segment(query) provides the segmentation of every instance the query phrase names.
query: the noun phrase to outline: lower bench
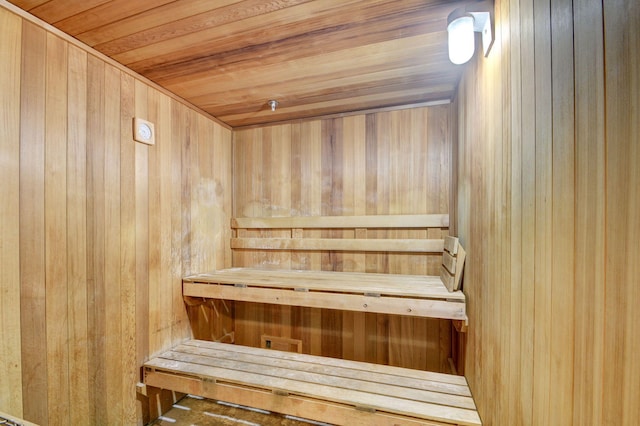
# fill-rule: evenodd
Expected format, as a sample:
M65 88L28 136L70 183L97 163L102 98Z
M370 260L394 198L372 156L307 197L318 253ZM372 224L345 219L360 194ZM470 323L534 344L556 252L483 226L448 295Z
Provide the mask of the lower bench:
M145 381L147 385L263 409L309 419L343 425L477 425L481 423L465 377L366 363L197 340L188 340L145 363Z

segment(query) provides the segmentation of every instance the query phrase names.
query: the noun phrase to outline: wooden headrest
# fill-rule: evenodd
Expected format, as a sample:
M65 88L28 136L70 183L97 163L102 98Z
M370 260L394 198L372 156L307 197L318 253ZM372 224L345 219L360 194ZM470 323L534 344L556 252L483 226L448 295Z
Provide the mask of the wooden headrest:
M459 290L466 256L466 252L459 243L458 237L446 236L444 242L443 261L442 263L440 277L446 288L451 292Z

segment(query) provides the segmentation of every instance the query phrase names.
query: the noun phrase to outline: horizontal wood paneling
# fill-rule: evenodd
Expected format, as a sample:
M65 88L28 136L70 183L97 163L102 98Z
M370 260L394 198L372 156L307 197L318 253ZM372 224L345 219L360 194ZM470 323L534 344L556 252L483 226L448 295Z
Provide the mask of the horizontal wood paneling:
M449 210L451 159L450 123L450 105L438 106L240 130L234 132L234 217L334 215L447 214ZM295 307L285 307L235 302L235 335L237 343L259 347L261 333L302 340L302 352L440 371L449 371L447 358L450 354L450 323L446 321ZM233 266L265 266L302 269L428 274L439 275L440 255L392 254L316 251L307 252L234 250ZM446 228L429 230L368 231L372 234L384 232L391 238L442 238L447 232ZM319 230L304 231L312 238L337 238L344 233L353 238L353 230ZM262 236L278 236L279 230L259 230Z
M634 425L640 421L640 386L634 354L640 350L638 335L631 325L638 320L636 305L640 301L636 283L638 224L637 206L639 177L637 170L639 141L637 111L640 95L638 61L634 51L638 48L640 12L637 2L621 0L617 2L579 1L535 2L527 0L496 1L496 42L488 58L480 58L469 66L458 90L459 133L457 230L469 254L465 278L470 320L466 373L484 425L563 424L609 424Z
M452 99L462 70L447 59L446 18L453 9L475 2L471 0L444 1L440 0L366 0L206 1L202 0L156 1L91 0L87 1L52 0L44 3L31 0L10 0L16 5L177 94L233 127L268 123L418 103ZM272 113L267 103L271 98L279 101L278 109Z
M0 77L2 131L2 207L0 211L1 250L0 355L0 410L43 425L90 424L142 424L142 411L136 392L142 362L154 353L165 349L191 335L187 314L181 295L181 276L231 264L228 244L231 207L231 131L109 63L0 7L2 70ZM137 114L156 123L156 145L152 147L132 141L132 118Z

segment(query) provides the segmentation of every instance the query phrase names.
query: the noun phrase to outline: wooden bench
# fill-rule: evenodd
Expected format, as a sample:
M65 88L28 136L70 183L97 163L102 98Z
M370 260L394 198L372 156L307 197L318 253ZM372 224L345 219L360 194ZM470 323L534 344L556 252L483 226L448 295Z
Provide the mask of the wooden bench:
M291 250L426 253L439 253L442 257L440 276L418 275L249 268L232 268L188 276L183 279L183 295L187 297L220 299L286 305L450 319L467 323L465 296L459 289L465 257L465 253L455 237L435 239L405 238L365 238L370 229L415 229L440 228L448 226L448 215L396 215L392 216L375 216L256 218L233 219L232 226L240 235L232 239L231 248L237 250ZM321 238L304 236L308 229L353 229L354 238ZM261 229L287 229L289 237L249 236L237 230L257 230Z
M145 383L149 385L314 420L342 425L481 425L480 420L465 377L308 355L197 340L189 340L145 363Z
M235 251L326 251L376 253L417 253L441 257L439 276L350 272L270 269L237 267L189 276L183 279L183 295L188 303L207 298L449 319L453 320L459 330L464 330L467 320L464 294L459 290L465 254L456 237L426 238L429 228L448 228L448 215L397 215L379 216L257 218L239 218L231 221L235 234L230 247ZM195 340L190 340L145 363L145 383L151 386L204 396L305 418L338 424L477 425L480 421L464 377L301 354ZM414 229L413 238L397 238L398 230Z
M13 426L37 426L36 424L10 415L4 412L0 412L0 425Z

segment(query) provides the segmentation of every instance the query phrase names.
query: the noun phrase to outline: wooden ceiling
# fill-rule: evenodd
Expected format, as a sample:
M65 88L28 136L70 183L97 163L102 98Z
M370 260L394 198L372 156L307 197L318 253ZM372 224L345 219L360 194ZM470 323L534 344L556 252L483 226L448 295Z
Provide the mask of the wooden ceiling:
M461 67L450 64L447 54L446 18L452 10L473 1L415 0L32 0L9 0L14 4L47 22L153 81L231 126L236 127L450 99L460 78ZM279 104L274 113L268 106L269 99L276 99Z

